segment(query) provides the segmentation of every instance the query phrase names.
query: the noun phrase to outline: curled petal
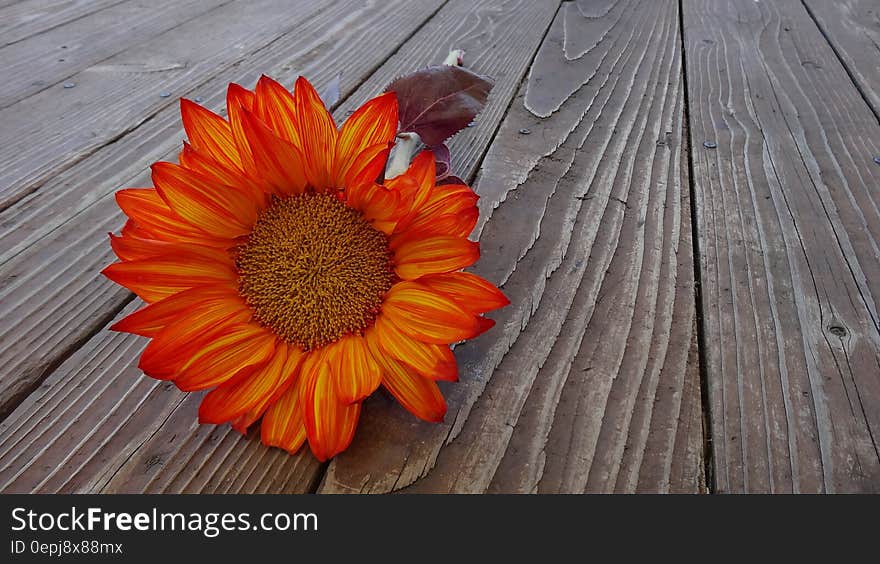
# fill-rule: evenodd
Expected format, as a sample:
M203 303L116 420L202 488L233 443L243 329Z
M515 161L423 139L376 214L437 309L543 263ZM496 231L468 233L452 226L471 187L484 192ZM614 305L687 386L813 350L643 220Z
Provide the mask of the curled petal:
M423 150L415 157L405 173L392 179L387 180L386 184L389 188L400 191L403 199L409 203L409 213L398 223L397 231L407 228L410 220L416 216L431 196L435 188L435 181L436 163L432 152L428 150Z
M384 172L390 151L389 144L376 144L368 147L355 157L353 161L348 168L348 172L340 185L348 187L368 183L375 183L380 176Z
M348 205L353 208L359 210L368 221L372 222L373 226L386 234L390 234L393 230L397 220L403 210L400 205L400 193L374 183L353 185L345 193Z

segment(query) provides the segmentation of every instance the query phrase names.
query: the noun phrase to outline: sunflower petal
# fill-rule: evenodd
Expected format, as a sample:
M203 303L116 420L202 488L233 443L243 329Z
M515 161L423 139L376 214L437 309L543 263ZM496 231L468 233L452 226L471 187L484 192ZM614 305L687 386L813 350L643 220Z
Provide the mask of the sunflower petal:
M256 177L258 173L254 163L254 158L244 132L242 119L244 111L253 111L255 100L254 93L232 82L227 89L227 112L231 130L241 161L241 168L249 175Z
M382 384L397 400L403 407L418 418L431 422L442 422L446 413L446 403L436 383L420 376L404 364L390 358L381 351L370 348L375 360L383 367L383 375Z
M453 354L447 345L443 345L424 343L406 335L396 328L387 316L380 316L374 325L376 337L381 349L390 356L404 363L423 377L434 380L457 381L458 375L456 362Z
M222 255L209 257L203 248L197 252L192 247L185 252L179 252L171 255L111 264L102 271L106 277L127 288L149 303L155 302L184 290L199 286L226 283L235 280L237 275L230 259L221 259Z
M263 413L258 413L256 410L252 409L230 422L232 428L243 435L247 435L248 429L251 425L263 416Z
M407 233L391 242L391 246L395 256L396 272L403 280L413 280L423 275L451 272L474 264L479 259L479 244L460 237L446 236L422 236L417 233Z
M300 146L300 140L295 126L297 122L296 118L294 97L290 92L275 80L263 75L259 80L255 89L254 112L276 135L296 146Z
M332 117L326 109L317 92L305 78L299 77L296 82L293 95L296 115L297 134L305 164L306 175L311 185L318 191L342 187L336 185L332 167L338 133Z
M469 186L462 184L443 184L434 187L423 207L419 209L420 213L428 212L437 213L449 213L451 209L461 209L475 205L480 198Z
M243 127L244 132L252 151L254 162L260 178L265 181L264 190L283 196L297 195L303 192L307 183L302 156L295 146L276 135L252 113L245 110L242 115Z
M395 137L398 125L398 110L395 92L387 92L367 102L357 110L345 121L340 130L336 148L335 168L336 172L335 180L338 186L344 185L349 170L360 154L372 145L380 144L386 146Z
M249 197L260 204L258 207L263 207L267 202L267 196L256 183L238 169L231 168L202 154L202 153L184 141L184 146L179 159L182 166L188 169L201 174L222 185L239 187Z
M443 293L454 300L463 308L475 314L483 313L504 307L510 303L506 296L497 288L493 284L478 276L467 272L457 272L453 273L439 274L425 276L419 279L419 283L437 292Z
M432 151L423 149L413 160L405 173L392 179L386 180L386 185L390 188L401 192L404 200L410 203L410 211L399 223L396 229L401 230L406 228L411 220L418 214L429 199L435 188L436 165Z
M271 397L278 388L285 385L286 381L295 375L295 367L292 372L288 367L289 350L299 358L299 352L283 343L279 343L269 361L261 368L257 370L248 378L222 384L207 394L200 405L199 412L199 422L219 424L238 418Z
M347 173L342 181L341 186L352 186L360 184L376 182L383 173L385 169L390 151L390 144L376 144L368 147L355 157L353 162L349 165Z
M215 336L226 331L231 327L249 320L252 313L234 302L225 302L220 299L196 303L177 315L172 321L168 323L155 335L142 354L138 366L148 375L154 378L168 380L175 378L185 363L197 354L204 344L213 340Z
M477 336L487 331L495 326L496 322L492 319L484 317L477 317L477 330L473 336Z
M247 307L244 301L233 288L226 285L218 285L191 289L169 296L162 300L146 306L134 312L112 325L110 329L115 331L126 332L147 337L155 337L167 326L189 311L203 309L210 311L222 311L231 312L238 311L247 312Z
M190 142L198 151L202 152L213 160L227 167L241 169L241 161L229 123L220 116L189 100L181 98L180 103L182 122Z
M297 383L301 380L299 375L302 363L306 356L301 350L288 345L288 354L284 372L290 376L281 381L271 394L265 395L253 406L244 413L231 421L232 428L246 435L247 428L266 413L268 408L275 404L288 390L295 389L296 398L299 394Z
M174 164L161 162L152 166L152 177L158 191L169 207L190 224L209 234L224 238L232 238L247 235L255 222L260 211L258 203L236 188L215 183L208 177Z
M336 391L339 401L348 404L363 400L375 391L381 383L381 372L369 353L364 337L356 335L350 335L338 341L332 349L327 351L328 361L332 368L332 372L335 377Z
M381 315L389 317L395 327L411 337L424 342L438 344L447 344L467 339L476 335L479 329L479 319L465 310L453 300L445 295L437 293L415 282L400 282L392 287L385 297Z
M120 236L130 236L145 239L152 239L156 238L153 234L148 231L138 224L133 220L128 218L120 231Z
M212 338L209 342L203 343L197 352L184 363L179 374L174 377L175 384L183 391L192 391L206 389L223 383L236 376L242 377L242 371L255 370L272 357L275 347L275 337L269 331L254 323L244 323L233 326Z
M209 242L217 240L206 233L194 227L184 220L171 209L154 188L129 188L116 192L115 197L117 203L122 210L136 225L138 230L146 231L156 238L171 241Z
M129 261L150 258L166 254L183 247L179 244L150 238L145 238L129 235L117 236L110 232L110 238L111 248L119 259L123 261Z
M301 399L303 403L305 425L310 447L313 453L320 461L324 461L346 449L352 440L359 416L361 403L345 404L336 395L335 378L329 363L320 355L315 355L316 359L311 363L308 371L303 367L303 385Z
M419 215L410 225L406 234L416 232L421 236L442 235L463 238L468 237L477 223L479 216L479 210L473 206L466 209L435 216Z
M298 378L296 382L287 389L266 411L261 426L261 439L264 445L282 448L291 454L298 451L307 438L302 402L300 401L301 391L300 383L303 378Z
M397 220L404 209L400 207L400 193L374 183L352 185L344 192L349 206L360 211L366 219L372 223L375 228L389 235L393 230Z

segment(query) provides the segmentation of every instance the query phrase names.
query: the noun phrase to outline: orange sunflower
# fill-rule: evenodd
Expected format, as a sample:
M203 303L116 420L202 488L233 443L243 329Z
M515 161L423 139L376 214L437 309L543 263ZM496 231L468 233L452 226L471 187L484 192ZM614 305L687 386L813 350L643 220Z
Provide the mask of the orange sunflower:
M346 449L352 440L363 400L382 385L412 414L427 421L442 421L447 407L436 380L457 380L457 366L448 344L477 336L495 323L481 314L510 303L498 289L478 276L459 271L478 260L479 247L467 238L477 220L476 194L466 185L435 185L435 159L429 151L419 153L404 174L379 184L398 126L397 100L390 92L365 103L339 129L309 82L300 77L292 94L273 80L263 76L253 92L230 84L227 100L228 121L187 99L180 102L187 138L178 164L159 162L152 166L153 187L124 189L115 194L119 206L129 218L118 237L111 234L111 246L120 260L104 269L104 275L134 292L148 304L111 328L151 338L138 364L149 377L173 381L182 391L210 390L200 405L199 421L217 424L229 422L241 433L262 417L262 442L295 453L307 439L314 456L323 461Z

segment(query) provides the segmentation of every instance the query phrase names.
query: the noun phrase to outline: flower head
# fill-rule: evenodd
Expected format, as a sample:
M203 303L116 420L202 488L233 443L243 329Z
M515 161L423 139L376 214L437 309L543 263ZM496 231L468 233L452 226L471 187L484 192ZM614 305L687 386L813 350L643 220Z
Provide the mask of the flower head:
M187 139L177 164L161 162L152 166L153 187L120 190L116 201L129 218L119 236L111 235L111 244L119 260L102 271L107 277L131 290L149 304L115 324L113 329L151 338L138 364L148 376L171 381L184 391L210 389L199 408L201 422L229 423L242 432L262 417L262 442L294 452L307 440L316 457L324 461L345 449L352 440L363 400L382 385L409 411L426 421L442 421L447 407L435 381L457 379L457 366L448 344L474 337L494 325L481 314L509 303L491 283L461 270L478 260L479 247L467 238L477 220L476 196L466 184L435 185L435 159L429 150L418 153L405 173L379 184L398 125L396 94L388 92L364 104L339 129L309 82L300 77L292 93L265 76L253 92L233 84L228 90L227 120L188 100L180 102Z

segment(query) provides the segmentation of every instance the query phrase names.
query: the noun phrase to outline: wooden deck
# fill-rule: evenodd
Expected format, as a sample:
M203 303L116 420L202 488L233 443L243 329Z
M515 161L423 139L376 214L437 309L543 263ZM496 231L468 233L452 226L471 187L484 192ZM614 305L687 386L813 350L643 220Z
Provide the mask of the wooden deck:
M0 0L0 492L880 492L880 0L409 0L405 1L231 0ZM197 425L199 396L142 376L136 362L147 340L105 329L141 303L98 273L113 260L106 234L123 224L112 193L121 187L149 185L148 164L174 158L183 141L177 99L188 96L219 112L229 81L252 87L263 72L289 85L301 73L320 87L341 72L341 101L333 111L339 121L401 73L442 61L451 47L466 50L466 65L497 80L487 110L452 142L454 170L481 195L478 229L484 256L474 270L501 286L513 304L497 313L495 329L456 349L462 381L444 387L450 410L443 424L420 423L380 393L368 400L352 447L328 464L319 464L306 449L294 457L223 427Z

